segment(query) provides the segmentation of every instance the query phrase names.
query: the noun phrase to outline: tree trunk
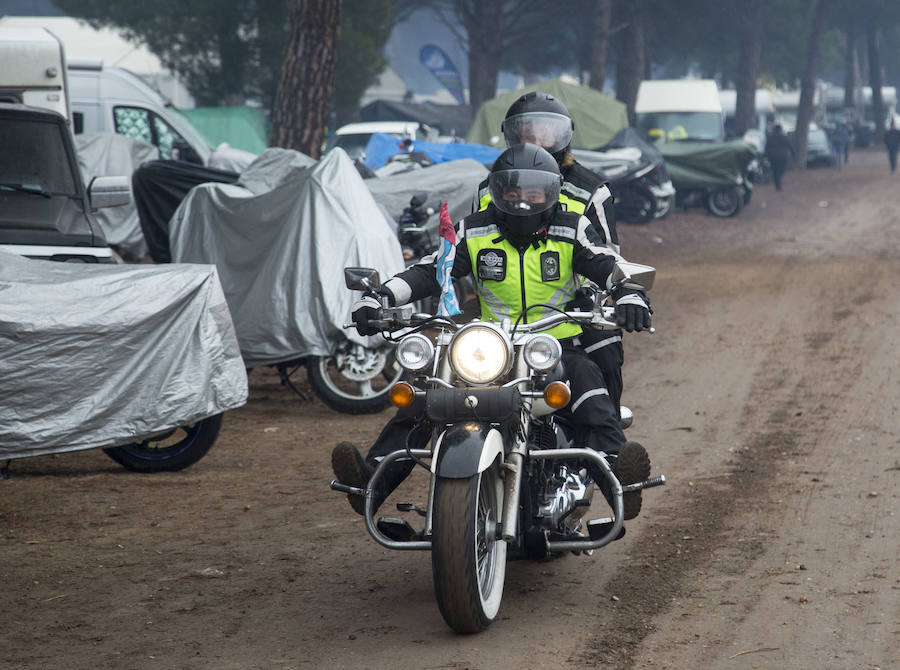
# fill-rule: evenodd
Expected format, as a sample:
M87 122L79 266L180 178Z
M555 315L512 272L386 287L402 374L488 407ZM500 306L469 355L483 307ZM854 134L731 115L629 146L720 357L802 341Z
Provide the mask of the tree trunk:
M624 7L626 26L620 33L619 45L616 68L617 75L616 90L616 98L627 106L629 124L633 126L635 122L635 105L638 89L644 74L644 56L645 52L644 31L643 0L631 0Z
M856 53L856 31L852 26L848 26L844 31L845 50L844 67L844 94L843 105L844 111L856 108L856 91L858 84L858 61Z
M826 10L830 0L816 0L807 48L805 65L797 116L797 123L794 136L795 166L801 169L805 168L806 162L806 153L809 124L813 116L813 107L815 88L815 80L818 64L821 40L824 29Z
M867 46L869 66L869 79L872 92L872 111L875 124L875 131L874 142L879 143L883 140L885 128L885 116L882 92L883 77L878 44L878 29L874 22L870 22L867 27Z
M594 26L591 48L591 59L589 81L590 87L602 92L604 86L612 8L612 0L594 0Z
M315 158L320 156L332 93L340 24L341 0L294 0L290 13L289 32L277 95L273 112L270 145L297 150Z
M762 13L764 0L746 0L740 7L741 30L740 47L736 90L735 130L739 135L756 126L756 84L759 68L762 38Z
M502 36L497 34L498 26L502 26L502 14L503 4L502 0L484 0L475 3L465 2L457 5L461 20L466 31L468 41L469 103L472 110L477 111L483 102L492 98L496 95L503 41Z

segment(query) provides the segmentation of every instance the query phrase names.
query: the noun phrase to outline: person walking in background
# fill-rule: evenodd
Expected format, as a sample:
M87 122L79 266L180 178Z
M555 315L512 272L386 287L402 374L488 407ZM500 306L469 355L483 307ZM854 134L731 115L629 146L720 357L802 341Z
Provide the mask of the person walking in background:
M794 157L794 151L789 139L785 134L783 128L780 124L776 124L767 139L765 151L765 155L771 166L773 179L776 190L782 190L782 179L789 163Z
M900 131L896 127L896 122L892 117L889 129L885 132L884 141L888 155L891 173L896 172L898 149L900 146Z
M837 169L842 169L844 164L850 139L850 129L845 121L838 122L831 135L832 151Z

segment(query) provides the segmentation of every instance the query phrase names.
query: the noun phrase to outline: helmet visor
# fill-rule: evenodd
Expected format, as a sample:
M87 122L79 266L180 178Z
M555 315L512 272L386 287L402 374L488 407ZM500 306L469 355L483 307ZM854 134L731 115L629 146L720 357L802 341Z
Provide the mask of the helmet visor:
M503 170L491 173L489 177L489 188L493 204L504 213L516 216L528 216L541 213L548 210L558 202L561 185L561 177L551 172L536 170L523 169L519 170Z
M552 154L570 145L573 133L573 125L572 120L564 115L546 112L530 112L506 118L503 122L503 132L508 146L524 143L537 144Z

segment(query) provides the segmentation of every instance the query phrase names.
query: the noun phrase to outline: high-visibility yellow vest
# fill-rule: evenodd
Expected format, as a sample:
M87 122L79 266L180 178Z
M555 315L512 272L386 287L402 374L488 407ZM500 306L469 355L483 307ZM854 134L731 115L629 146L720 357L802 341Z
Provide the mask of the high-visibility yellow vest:
M574 227L550 225L548 236L536 246L530 245L521 252L505 238L497 241L500 231L496 224L490 223L478 227L465 229L465 237L483 320L500 321L507 318L515 322L527 306L541 305L529 310L521 319L522 323L533 322L557 312L542 306L548 305L564 311L567 303L572 300L579 285L579 279L572 268L573 246L576 231ZM565 323L545 331L559 339L577 336L582 332L579 324Z

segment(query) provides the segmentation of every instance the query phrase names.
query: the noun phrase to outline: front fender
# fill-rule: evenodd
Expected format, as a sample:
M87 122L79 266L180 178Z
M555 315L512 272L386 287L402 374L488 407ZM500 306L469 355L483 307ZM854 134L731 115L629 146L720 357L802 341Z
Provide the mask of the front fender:
M504 452L502 436L497 429L488 424L470 423L461 423L449 426L437 439L434 450L435 455L432 460L431 471L438 476L449 478L467 478L484 471L500 456L501 460Z

